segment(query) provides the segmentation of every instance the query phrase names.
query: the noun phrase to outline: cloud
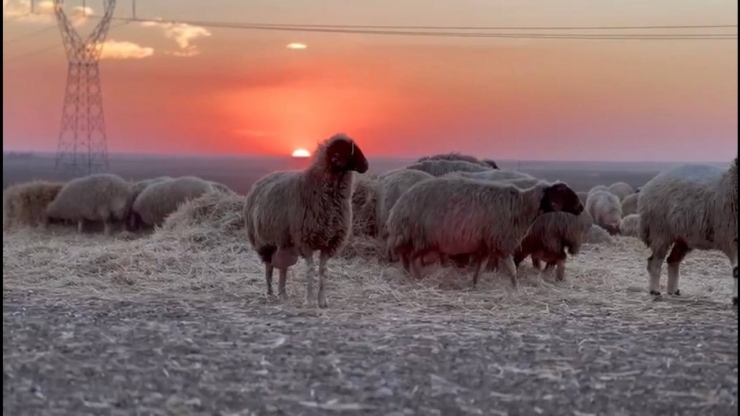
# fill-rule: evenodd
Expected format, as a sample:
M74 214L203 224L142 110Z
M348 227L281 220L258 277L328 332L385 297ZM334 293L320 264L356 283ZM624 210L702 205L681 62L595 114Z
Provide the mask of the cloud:
M234 132L236 135L256 138L260 138L275 137L275 132L267 131L256 130L244 129L236 130Z
M193 40L203 37L211 37L211 32L202 27L181 23L173 23L154 21L148 21L140 23L144 27L156 27L162 29L166 38L174 40L180 49L169 53L176 56L188 57L196 55L200 53L196 46L192 44Z
M34 13L31 15L31 0L3 0L3 19L13 20L19 22L35 24L47 24L55 22L56 18L54 12L54 3L50 0L41 1L36 3ZM94 10L89 7L84 7L76 6L67 12L67 16L75 27L83 26L88 20L88 16L94 14Z
M152 56L154 53L154 49L150 47L144 47L132 42L124 41L109 40L104 42L101 55L101 59L114 59L118 60L127 59L141 59Z

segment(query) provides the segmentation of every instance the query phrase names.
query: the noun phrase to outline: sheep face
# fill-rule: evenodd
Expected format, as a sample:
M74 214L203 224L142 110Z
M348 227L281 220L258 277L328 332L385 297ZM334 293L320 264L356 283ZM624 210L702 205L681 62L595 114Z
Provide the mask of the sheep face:
M130 210L126 219L126 229L130 232L134 232L138 231L141 227L143 222L139 214L133 211L134 210Z
M545 189L544 195L541 200L540 207L541 211L546 213L551 212L560 211L576 215L580 215L584 210L583 204L575 191L574 191L564 183L555 183Z
M368 170L369 166L368 162L360 148L351 138L342 135L333 137L331 141L326 148L326 152L333 171L338 172L346 172L355 171L359 173L364 173Z
M490 159L483 159L482 163L483 162L495 170L499 170L499 168L495 161L494 161Z

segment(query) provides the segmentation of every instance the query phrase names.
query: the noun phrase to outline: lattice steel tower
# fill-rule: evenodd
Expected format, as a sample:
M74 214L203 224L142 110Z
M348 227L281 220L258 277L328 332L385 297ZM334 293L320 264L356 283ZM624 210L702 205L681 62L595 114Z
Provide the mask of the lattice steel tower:
M90 173L107 170L109 166L102 97L99 70L99 62L104 42L108 32L116 0L103 0L104 10L99 22L85 40L79 35L64 11L64 0L54 0L54 9L69 63L67 79L56 158L56 168L73 169L79 173Z

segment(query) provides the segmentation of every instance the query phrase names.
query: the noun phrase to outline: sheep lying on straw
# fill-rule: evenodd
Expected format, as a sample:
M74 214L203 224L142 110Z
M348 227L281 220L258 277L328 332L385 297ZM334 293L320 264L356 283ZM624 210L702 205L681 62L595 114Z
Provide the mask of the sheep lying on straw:
M77 221L79 234L83 231L85 221L103 221L106 235L111 235L113 223L125 220L126 215L130 208L131 201L132 185L117 175L102 173L94 174L72 180L64 186L54 200L47 206L46 215L51 219L57 219L73 221Z
M50 203L54 200L64 186L64 183L54 182L50 182L37 180L32 182L16 184L5 189L3 193L3 230L19 226L45 226L48 222L48 218L46 214L46 209Z
M305 259L307 270L306 278L307 284L306 299L309 303L313 298L314 262L314 251L320 251L319 270L318 307L327 308L325 288L327 262L339 252L345 244L351 232L352 220L352 208L351 204L353 172L365 173L368 169L368 163L362 151L351 138L343 134L337 134L322 143L314 154L311 165L304 171L271 173L256 182L247 196L245 207L245 215L249 242L265 264L265 272L268 295L272 295L272 274L275 267L279 270L279 295L283 298L287 297L285 290L288 268L296 263L299 255Z
M445 175L454 172L480 172L493 170L491 167L459 160L426 160L424 161L415 163L406 167L408 169L418 170L423 171L437 177Z
M687 254L694 249L705 250L720 250L730 259L734 280L733 303L737 305L738 250L738 182L737 157L728 170L706 165L684 165L662 172L646 184L639 194L638 210L640 217L640 237L652 252L648 260L649 290L652 295L660 295L660 277L662 265L667 255L668 271L667 292L671 295L679 295L679 266Z
M389 257L402 257L405 266L410 265L412 275L417 279L421 278L420 266L425 257L468 255L474 256L475 265L472 284L476 284L481 271L490 257L503 258L513 286L517 288L517 275L512 256L532 223L543 212L562 211L578 215L583 211L583 207L574 191L563 183L541 184L526 190L520 190L513 186L461 178L435 178L418 184L403 195L392 209L384 233Z

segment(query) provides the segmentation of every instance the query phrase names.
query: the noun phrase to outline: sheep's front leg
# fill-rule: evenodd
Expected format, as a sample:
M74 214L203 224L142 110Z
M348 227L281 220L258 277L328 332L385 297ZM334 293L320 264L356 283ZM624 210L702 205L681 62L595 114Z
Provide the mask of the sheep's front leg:
M82 234L84 230L84 219L79 219L77 222L77 230L78 234Z
M647 268L649 275L649 294L656 296L660 296L660 277L662 264L668 253L669 246L657 245L661 243L653 242L654 246L652 249L652 253L648 260L648 264Z
M267 295L269 296L273 296L273 289L272 285L273 277L273 272L274 268L271 264L267 263L265 263L265 277L267 289Z
M667 281L667 291L669 295L680 296L680 292L678 287L679 283L679 273L680 264L682 261L690 251L689 247L683 241L677 241L674 245L667 259L668 278Z
M327 308L327 303L325 293L325 285L327 264L329 256L322 251L319 258L319 272L318 305L319 308Z
M477 258L473 274L473 287L476 287L482 270L485 268L489 260L489 256L484 255Z
M556 278L559 282L565 280L566 260L567 259L558 259L556 263Z
M288 293L287 295L286 285L288 269L287 267L278 268L279 272L278 295L284 301L288 299Z
M314 289L313 291L314 277L315 270L314 263L313 252L309 252L304 254L303 258L304 257L306 265L306 289L305 302L308 306L311 304L314 298Z
M112 226L110 221L108 220L104 220L103 225L104 223L104 235L109 236L112 234Z
M421 272L422 266L421 267L422 258L419 256L411 256L411 260L410 264L411 272L412 277L416 280L421 280L422 278L422 270Z
M503 258L503 265L506 272L510 278L514 290L518 290L517 271L512 255L508 255Z

